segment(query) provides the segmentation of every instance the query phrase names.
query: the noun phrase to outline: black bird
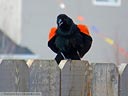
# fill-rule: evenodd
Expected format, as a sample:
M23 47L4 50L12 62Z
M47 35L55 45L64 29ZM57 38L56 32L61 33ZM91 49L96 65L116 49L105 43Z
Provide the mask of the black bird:
M54 52L58 54L57 55L55 58L55 59L57 62L59 64L61 60L66 59L76 60L80 60L85 54L86 53L87 53L90 48L92 44L92 38L89 33L87 26L80 24L75 24L71 18L64 14L61 14L57 16L57 28L51 28L51 30L49 34L48 48L49 46L53 52L54 50Z

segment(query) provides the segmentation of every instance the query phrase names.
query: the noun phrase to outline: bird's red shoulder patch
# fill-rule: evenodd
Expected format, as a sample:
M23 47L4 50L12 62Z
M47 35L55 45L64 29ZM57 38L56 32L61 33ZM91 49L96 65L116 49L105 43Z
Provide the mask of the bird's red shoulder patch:
M50 28L52 29L50 30L48 40L50 40L55 36L57 28L56 27L52 27L54 28Z
M78 24L77 26L80 30L81 32L89 36L90 36L89 30L88 30L87 26L82 24Z

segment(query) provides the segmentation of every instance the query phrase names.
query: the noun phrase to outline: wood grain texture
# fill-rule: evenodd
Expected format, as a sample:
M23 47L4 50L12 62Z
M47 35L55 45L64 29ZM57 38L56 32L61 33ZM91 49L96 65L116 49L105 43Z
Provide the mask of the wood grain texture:
M62 64L63 68L61 70L61 96L87 96L88 91L87 86L88 77L87 74L88 76L88 71L89 63L86 61L72 60L73 61L69 60L65 63L65 65ZM63 62L59 63L61 64ZM62 65L58 65L60 66Z
M0 92L28 92L29 90L28 82L29 78L29 72L28 67L25 62L24 60L11 60L7 59L9 60L2 60L0 66Z
M58 66L55 61L51 60L34 60L34 61L30 68L30 92L42 92L42 96L60 96L60 70Z
M120 88L120 92L119 90L120 94L119 96L128 96L128 64L123 64L125 63L121 64L119 67L120 75L120 86L119 84Z
M95 63L97 64L92 64L93 71L92 72L93 77L92 82L92 96L118 96L118 84L119 80L118 78L119 76L117 68L115 65L116 64L108 63Z

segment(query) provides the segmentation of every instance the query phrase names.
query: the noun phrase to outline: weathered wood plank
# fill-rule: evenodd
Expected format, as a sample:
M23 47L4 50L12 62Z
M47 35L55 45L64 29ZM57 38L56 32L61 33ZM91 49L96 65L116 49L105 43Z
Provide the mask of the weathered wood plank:
M61 69L61 96L87 96L89 90L86 88L88 88L87 84L88 80L87 76L89 73L88 74L88 69L89 65L87 61L71 60L65 60L61 61L61 62L59 66Z
M92 77L93 75L92 82L92 96L118 96L118 82L119 82L118 78L119 76L117 68L115 65L116 64L110 63L98 63L94 64L93 62L92 67L93 71L92 72Z
M54 60L34 60L32 65L30 67L30 92L42 92L42 96L60 96L60 70L58 66Z
M9 60L1 60L0 67L0 92L27 92L29 91L28 84L29 72L28 67L25 62L24 60L11 60L7 59Z
M128 64L123 63L119 66L120 80L120 86L119 84L120 87L119 95L120 94L119 96L128 96Z

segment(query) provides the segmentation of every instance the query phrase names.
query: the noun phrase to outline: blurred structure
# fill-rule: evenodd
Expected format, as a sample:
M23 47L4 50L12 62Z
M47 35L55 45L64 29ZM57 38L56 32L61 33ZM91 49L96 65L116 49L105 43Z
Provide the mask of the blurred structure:
M33 54L33 52L27 48L25 47L21 47L23 46L18 45L14 42L6 35L0 30L0 54Z
M21 15L22 17L21 13L22 9L21 11L22 2L21 4L22 0L0 0L0 15L1 13L0 20L0 28L3 32L4 30L4 33L16 43L19 44L21 43L21 34L22 36L21 31Z
M128 21L127 16L128 18L128 12L125 10L128 9L128 5L127 0L80 0L82 1L76 0L70 0L72 1L66 0L53 0L44 2L43 0L0 0L0 28L11 40L17 44L19 44L28 48L34 52L35 54L40 55L41 58L45 59L49 59L54 58L55 54L51 52L47 45L48 35L50 27L55 25L55 18L58 14L63 13L64 13L70 16L74 19L76 23L82 23L87 25L88 26L94 42L93 42L91 50L89 52L83 59L89 60L91 62L111 62L116 64L127 63L128 63L128 43L127 45L128 37L127 39L128 34L127 29ZM108 1L112 2L120 2L119 6L114 6L112 3L111 6L105 6L103 3L102 6L96 5L95 6L94 1L100 2L104 2ZM11 49L3 49L6 50L13 50ZM11 45L7 45L11 47L8 48L12 48ZM0 48L4 48L6 47L2 47ZM3 39L2 42L4 41Z

